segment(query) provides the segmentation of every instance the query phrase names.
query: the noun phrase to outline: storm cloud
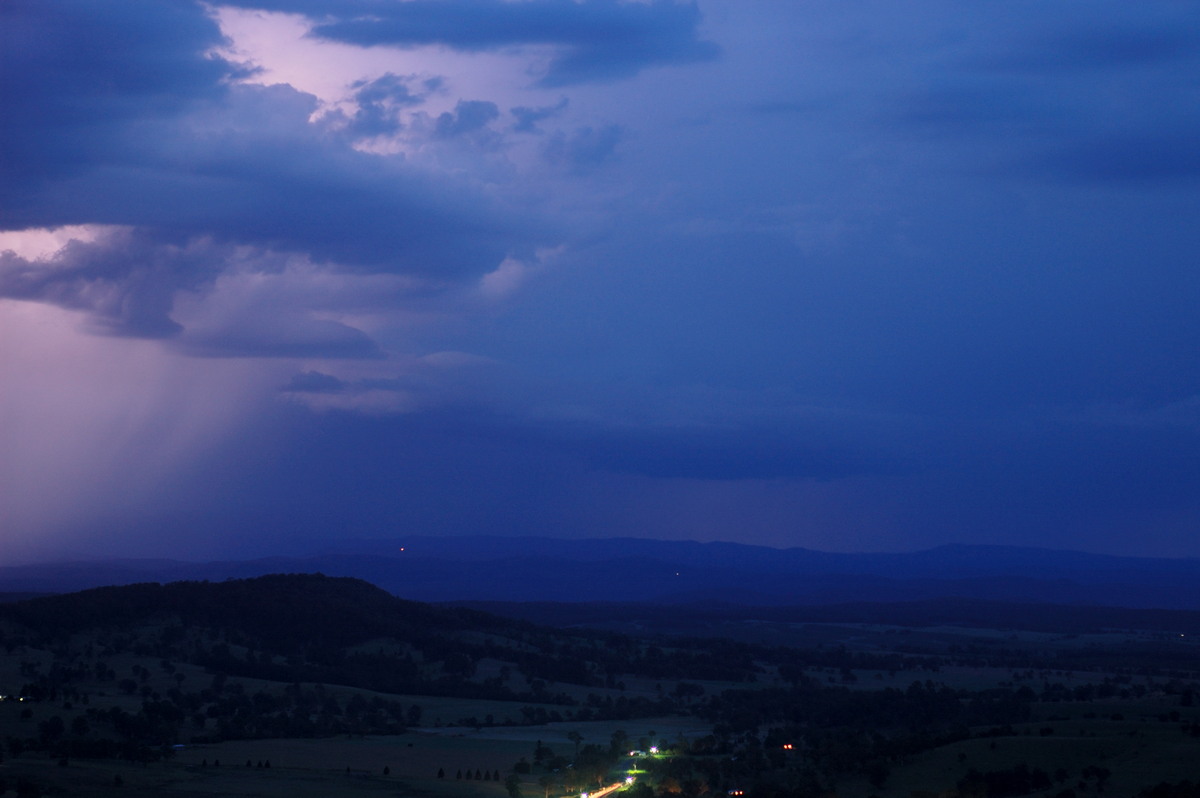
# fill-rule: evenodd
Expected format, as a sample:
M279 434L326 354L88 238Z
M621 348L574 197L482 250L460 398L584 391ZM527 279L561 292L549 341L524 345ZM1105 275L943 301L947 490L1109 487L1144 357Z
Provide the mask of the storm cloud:
M1198 555L1200 418L1198 175L1200 19L1180 3L1000 4L894 3L566 0L127 2L0 3L0 420L4 452L0 532L13 557L47 556L52 548L203 556L202 544L263 553L294 540L416 532L691 537L839 549L907 549L947 542L1011 542L1124 553Z

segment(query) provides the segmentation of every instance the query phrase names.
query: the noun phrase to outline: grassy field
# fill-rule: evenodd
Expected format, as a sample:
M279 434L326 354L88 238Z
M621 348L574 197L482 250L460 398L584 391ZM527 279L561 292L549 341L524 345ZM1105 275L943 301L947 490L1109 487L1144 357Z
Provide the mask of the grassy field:
M519 757L530 755L533 745L526 742L413 733L394 737L257 740L185 747L167 761L143 765L114 762L74 761L63 767L41 755L29 754L7 759L0 771L13 782L21 775L33 776L39 783L61 795L96 796L118 795L193 796L205 795L304 798L308 796L409 795L506 796L502 782L473 779L475 771L499 772L503 780ZM117 789L113 780L119 776L123 784ZM473 778L458 777L469 769Z
M404 796L505 798L505 777L518 776L525 796L543 796L538 777L554 779L551 795L566 795L560 779L595 784L628 765L607 753L618 731L630 749L675 748L685 754L676 761L648 758L643 776L669 796L700 792L696 775L721 796L733 780L766 789L782 784L837 783L823 798L952 798L967 773L1011 770L1018 764L1045 774L1029 798L1129 797L1153 783L1197 778L1200 758L1199 646L1178 636L1117 630L1071 634L939 626L907 628L877 624L728 623L728 637L778 643L769 649L655 638L614 658L573 632L513 638L518 650L540 639L538 657L505 661L496 648L459 650L454 636L417 645L371 639L356 646L357 660L321 659L293 671L278 667L303 654L254 639L235 627L209 630L140 622L57 638L14 635L0 660L0 695L27 691L41 700L0 702L0 776L12 797L19 779L33 779L48 796ZM292 683L237 676L281 673L343 684ZM439 696L377 692L346 684L427 688ZM461 633L475 642L499 643L490 626ZM420 677L366 679L363 674L393 675L407 667ZM533 703L532 696L567 698L556 704ZM223 673L206 672L197 662L215 663Z
M1159 720L1159 711L1167 704L1161 699L1041 705L1039 721L1014 727L1015 735L965 740L928 751L895 768L882 787L869 785L865 778L847 779L837 785L840 798L864 798L873 794L882 798L909 798L926 793L940 794L953 789L971 768L983 772L1010 768L1022 762L1033 768L1039 768L1054 777L1054 788L1039 794L1052 795L1070 787L1079 796L1132 796L1145 787L1161 781L1196 780L1200 758L1200 739L1183 734L1180 725L1200 719L1200 711L1194 708L1177 722ZM1112 772L1100 792L1095 778L1082 779L1083 771L1092 765ZM1053 729L1054 733L1043 735L1042 729Z

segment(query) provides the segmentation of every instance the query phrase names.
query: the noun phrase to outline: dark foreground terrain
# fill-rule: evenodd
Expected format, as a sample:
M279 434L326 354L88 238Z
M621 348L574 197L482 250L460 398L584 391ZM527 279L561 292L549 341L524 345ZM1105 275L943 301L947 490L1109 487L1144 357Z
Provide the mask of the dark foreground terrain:
M315 575L274 575L251 579L111 587L0 604L0 742L0 795L308 796L575 795L613 787L629 796L831 796L895 798L1007 798L1011 796L1187 798L1200 795L1200 613L941 601L806 608L671 607L621 604L437 606L401 600L364 581Z

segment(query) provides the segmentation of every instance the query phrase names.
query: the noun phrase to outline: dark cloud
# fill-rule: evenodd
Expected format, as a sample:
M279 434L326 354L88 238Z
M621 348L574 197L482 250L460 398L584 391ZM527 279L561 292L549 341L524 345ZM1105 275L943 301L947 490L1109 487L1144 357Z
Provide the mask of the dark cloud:
M207 540L214 529L247 534L444 532L754 536L763 543L883 548L979 539L1194 553L1199 475L1196 249L1198 113L1193 15L1174 2L1088 4L1088 15L1038 2L958 5L945 0L863 16L844 4L759 4L706 0L704 21L695 3L549 0L241 0L236 5L307 14L317 37L359 44L503 53L514 73L542 77L541 91L470 73L495 59L457 58L444 86L395 72L355 83L340 114L295 87L237 82L239 66L208 55L224 44L213 18L243 22L195 2L0 2L5 114L0 129L0 228L109 224L116 227L46 258L0 255L0 296L55 308L5 302L0 332L18 357L0 359L4 389L27 398L11 428L31 431L3 462L42 462L44 504L78 504L81 529L103 505L122 530L135 496L152 495L144 526ZM144 442L191 428L173 492L112 467L111 439L157 474ZM628 77L651 66L712 57L700 23L732 47L720 63L560 97L545 86ZM154 422L131 436L126 407L154 381L175 400L143 399ZM289 46L294 24L264 16L254 23L279 36L263 59ZM363 153L363 137L396 135L395 155ZM343 363L227 362L228 357L343 359ZM63 480L76 460L106 479ZM29 505L29 538L52 527ZM33 252L46 233L12 238ZM78 336L78 317L107 338ZM346 53L304 42L305 53Z
M353 149L353 138L396 130L399 111L416 105L438 82L389 74L354 85L359 112L345 127L345 116L315 123L316 98L287 86L231 83L240 69L209 54L225 43L214 21L200 3L18 3L0 4L5 122L0 128L0 230L103 224L110 228L94 241L74 242L44 263L9 254L0 259L0 296L50 304L86 313L91 330L108 335L176 339L176 350L202 356L376 358L382 353L370 336L309 300L248 298L258 316L221 295L189 320L181 320L174 306L182 292L208 302L219 277L237 270L242 246L258 260L248 270L281 270L286 256L301 256L330 276L348 271L416 276L440 291L490 272L509 252L527 247L532 226L483 196L468 173L456 178ZM494 103L465 102L440 127L443 135L478 135L499 113Z
M221 269L208 246L183 247L168 245L129 231L115 231L103 235L96 242L71 241L50 260L32 262L9 252L0 253L0 297L43 302L69 309L87 311L96 329L107 334L146 338L173 337L183 329L170 317L176 291L196 287L212 279Z
M310 0L239 0L234 5L304 13L319 21L311 33L319 37L363 46L384 45L402 46L439 45L470 51L492 50L515 45L555 45L565 50L552 61L541 83L556 86L630 77L648 66L712 59L719 53L716 45L696 38L700 15L697 4L663 0L647 2L621 2L617 0L526 0L517 3L494 0L410 0L385 6L375 3L314 2Z
M216 288L217 279L242 265L254 278L282 272L286 258L262 252L246 267L246 253L202 238L181 245L165 241L146 231L119 229L102 232L94 242L73 240L48 259L30 261L11 252L0 253L0 298L36 301L86 313L90 329L103 334L135 338L173 338L178 349L189 354L212 357L289 357L380 358L379 346L363 332L343 323L318 317L322 297L278 298L260 291ZM187 292L201 308L187 328L177 320L175 307L181 292ZM326 284L339 278L335 273L326 275Z
M235 526L284 540L299 534L328 535L328 529L355 529L361 534L388 536L405 527L435 533L525 534L559 536L633 536L742 539L748 530L774 530L776 545L800 545L810 524L826 527L823 547L895 550L953 540L1004 541L1058 548L1120 549L1128 528L1153 529L1161 514L1182 513L1179 532L1155 531L1151 550L1190 552L1197 507L1192 488L1200 474L1196 432L1107 430L1049 420L1005 426L959 427L949 450L944 439L935 444L942 461L900 459L863 445L820 443L820 436L755 436L715 435L695 428L666 434L652 430L619 432L603 426L517 423L470 409L443 408L432 412L383 416L330 412L296 419L298 430L283 449L271 450L271 467L258 467L259 451L222 478L229 487L221 495L206 494L198 515L202 524ZM699 516L719 508L722 516L714 530ZM805 497L824 490L830 504L810 503ZM846 529L848 519L863 519L869 530ZM190 514L179 523L197 523Z
M331 375L315 371L307 371L293 376L287 385L282 389L286 392L305 393L339 393L347 389L347 383Z
M448 179L435 180L396 161L354 151L344 142L309 123L314 99L285 86L233 86L219 105L204 106L190 116L124 132L127 140L107 152L94 153L88 169L63 180L40 175L0 186L5 225L11 228L96 223L150 227L180 237L206 233L218 239L313 253L314 257L385 270L450 276L485 272L499 262L527 226L485 201L469 184ZM50 140L42 157L57 158L59 147L73 147L73 141ZM81 127L73 135L87 136Z
M1039 95L1037 88L1016 82L962 80L955 84L934 85L902 97L892 118L934 136L953 136L972 135L992 136L1033 135L1051 128L1062 116L1051 100Z
M832 440L828 431L797 432L780 429L731 429L719 430L698 427L679 429L656 428L639 431L600 430L575 443L588 464L594 468L668 479L743 480L802 478L825 480L895 471L897 467L882 450L868 451L847 441Z
M1138 185L1172 185L1189 186L1200 183L1200 151L1195 144L1200 138L1200 125L1190 131L1182 131L1173 135L1158 135L1148 132L1130 135L1091 136L1058 148L1031 160L1030 171L1037 175L1049 175L1068 182L1090 184L1100 183Z
M1091 23L1032 37L1014 43L1009 51L976 57L971 61L985 67L1038 73L1090 69L1118 69L1166 64L1181 61L1195 61L1200 47L1200 27L1191 13L1190 18L1163 19L1154 27L1144 22L1125 23L1106 27Z
M360 330L340 322L303 315L292 315L276 312L262 318L244 318L216 329L189 330L180 343L181 349L188 354L204 357L366 359L382 358L383 354L376 343Z
M976 159L958 163L980 177L1006 174L1058 182L1160 185L1193 183L1199 169L1192 142L1200 129L1194 85L1181 77L1200 68L1200 25L1193 14L1179 14L1168 4L1156 4L1144 13L1104 3L1085 19L1049 14L1009 32L984 38L947 59L936 59L919 86L896 96L895 111L882 118L888 129L897 122L923 135L948 141L957 139Z
M117 151L136 147L123 133L131 123L173 116L198 101L218 99L225 91L223 80L239 72L236 66L206 54L224 41L216 24L199 6L180 2L164 3L153 0L131 0L116 6L102 0L14 0L0 4L0 92L4 106L4 123L0 125L0 186L21 187L41 178L75 174ZM11 195L0 188L3 206L9 206Z
M568 99L564 96L558 103L549 106L533 107L518 106L510 109L510 114L517 120L512 129L516 132L529 133L538 133L542 132L537 123L555 116L565 110L568 104Z
M393 134L403 127L399 117L402 110L424 103L424 94L413 94L411 86L417 80L412 77L402 77L388 72L372 81L360 80L351 85L358 108L350 122L350 130L353 135L372 136Z
M544 150L546 156L551 162L564 166L571 172L584 173L611 159L622 137L623 131L619 125L609 125L598 129L589 126L577 129L569 134L560 132L549 138L546 142Z
M430 176L400 162L354 151L347 138L310 122L316 99L290 87L228 84L236 68L208 54L224 40L201 4L142 2L121 3L15 3L0 4L5 122L0 129L0 228L13 229L92 223L135 226L184 240L197 235L279 249L308 251L315 257L381 270L449 276L481 273L493 268L529 230L473 188L467 175L460 180ZM389 75L359 86L360 128L383 131L396 122L391 110L412 104L418 95L405 78ZM459 114L454 124L466 128L478 121L478 114Z
M434 130L437 137L448 139L476 133L484 130L488 124L499 117L499 110L495 103L477 100L467 101L459 100L453 112L444 112L437 117Z

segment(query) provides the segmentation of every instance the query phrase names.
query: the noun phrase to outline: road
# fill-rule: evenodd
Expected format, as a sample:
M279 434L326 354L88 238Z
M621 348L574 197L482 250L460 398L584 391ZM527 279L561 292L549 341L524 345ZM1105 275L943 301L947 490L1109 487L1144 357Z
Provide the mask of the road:
M596 791L587 793L588 798L603 798L626 786L625 782L617 782Z

